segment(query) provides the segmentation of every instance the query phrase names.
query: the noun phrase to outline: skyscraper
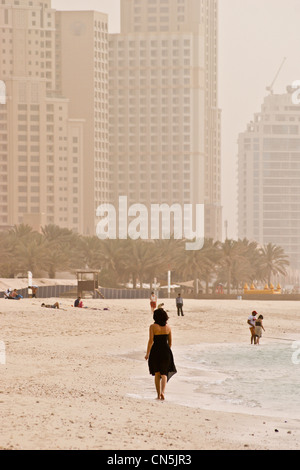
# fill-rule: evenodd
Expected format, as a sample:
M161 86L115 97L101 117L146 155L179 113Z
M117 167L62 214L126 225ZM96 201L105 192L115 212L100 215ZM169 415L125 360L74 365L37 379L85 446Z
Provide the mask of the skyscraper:
M57 33L56 46L58 87L62 94L70 100L69 109L70 116L75 119L81 116L84 120L83 161L81 177L84 189L82 196L82 203L84 208L83 219L83 233L89 235L95 235L96 215L96 210L99 205L109 201L109 169L108 124L108 19L106 14L92 11L56 11L56 29Z
M130 203L157 204L206 204L205 235L209 237L221 240L220 112L218 108L217 83L217 0L121 0L121 34L110 35L109 58L109 90L111 183L113 202L117 202L118 196L127 195Z
M55 11L51 9L51 0L40 1L36 0L2 0L0 7L0 40L2 49L0 59L0 80L5 83L7 95L6 104L0 104L0 227L7 227L24 222L38 229L43 225L55 224L81 232L83 228L83 214L81 196L82 186L81 182L83 146L83 120L69 118L69 100L58 92L56 82L56 61L55 46L56 40Z
M291 265L294 269L300 269L300 172L300 107L293 104L291 91L284 94L271 94L265 98L260 112L255 114L253 122L249 123L246 130L239 135L238 144L238 233L239 237L257 241L261 245L272 243L282 247L289 256Z

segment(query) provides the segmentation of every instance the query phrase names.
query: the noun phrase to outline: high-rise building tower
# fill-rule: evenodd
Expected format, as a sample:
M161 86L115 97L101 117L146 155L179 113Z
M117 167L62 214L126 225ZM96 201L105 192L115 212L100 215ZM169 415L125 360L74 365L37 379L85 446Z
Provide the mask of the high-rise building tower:
M109 105L110 121L109 126L112 193L116 204L119 195L128 196L129 203L156 204L205 204L205 236L221 240L220 112L218 108L217 37L217 23L218 19L217 0L121 0L121 34L110 35L109 80Z
M50 0L39 1L35 0L2 0L0 7L0 40L1 44L0 67L0 79L5 84L7 96L6 103L0 106L0 227L7 227L24 222L37 229L47 224L55 224L81 232L83 228L82 186L83 124L81 119L69 119L69 100L63 97L57 92L55 43L56 39L55 11L51 9Z
M245 132L241 133L238 140L238 233L239 237L257 241L261 245L272 243L282 247L289 256L291 265L294 269L300 269L300 126L300 107L293 104L291 91L284 94L271 94L265 98L260 112L255 114L253 122L249 123Z
M108 134L108 18L106 14L92 11L56 11L56 26L57 36L56 45L57 67L57 85L63 95L70 100L69 111L72 118L82 117L85 121L84 128L84 133L82 179L84 188L83 197L84 212L83 217L83 233L89 235L94 235L96 231L96 210L99 205L109 202L109 157Z

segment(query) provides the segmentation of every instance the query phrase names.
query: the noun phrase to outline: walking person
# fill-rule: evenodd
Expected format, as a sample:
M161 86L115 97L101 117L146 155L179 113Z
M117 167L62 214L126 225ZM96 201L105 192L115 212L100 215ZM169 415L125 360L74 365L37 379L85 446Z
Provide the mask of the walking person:
M153 316L154 322L150 327L149 332L149 338L145 360L148 360L148 365L150 374L155 377L155 386L157 394L157 400L165 400L165 391L167 383L173 375L177 373L176 367L174 363L173 353L171 349L172 345L172 333L171 328L167 324L169 318L164 309L156 309Z
M184 316L183 311L183 300L180 293L179 293L176 299L177 312L178 316Z
M256 311L253 311L251 315L248 318L247 324L249 325L251 337L251 344L256 344L255 329L255 325L257 313Z
M150 305L152 314L153 314L155 309L156 309L157 303L157 297L154 292L152 292L150 298Z
M263 320L263 316L261 314L256 321L255 324L255 344L259 345L260 338L262 337L262 330L265 331L262 321Z

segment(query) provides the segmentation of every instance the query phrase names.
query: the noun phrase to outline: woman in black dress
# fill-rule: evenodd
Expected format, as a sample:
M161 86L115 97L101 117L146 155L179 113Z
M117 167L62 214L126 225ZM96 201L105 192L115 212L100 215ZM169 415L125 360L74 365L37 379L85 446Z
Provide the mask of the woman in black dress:
M154 311L153 319L155 323L150 326L147 352L145 358L148 362L150 375L155 376L155 385L157 393L157 400L165 400L165 392L166 384L177 371L174 362L173 355L171 350L172 344L172 335L171 328L166 324L169 318L166 312L162 308Z

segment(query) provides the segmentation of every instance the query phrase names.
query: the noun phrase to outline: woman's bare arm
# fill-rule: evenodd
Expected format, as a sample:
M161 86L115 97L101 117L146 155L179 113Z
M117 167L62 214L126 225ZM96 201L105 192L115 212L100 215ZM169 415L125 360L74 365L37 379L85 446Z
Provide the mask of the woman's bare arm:
M171 328L169 333L168 340L169 346L171 349L172 345L172 333Z
M154 334L153 325L151 325L149 331L149 339L147 348L147 352L145 358L145 360L148 360L150 353L154 340Z

